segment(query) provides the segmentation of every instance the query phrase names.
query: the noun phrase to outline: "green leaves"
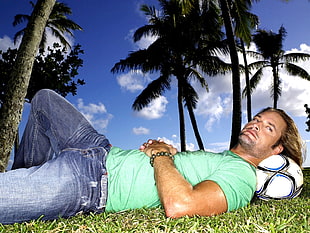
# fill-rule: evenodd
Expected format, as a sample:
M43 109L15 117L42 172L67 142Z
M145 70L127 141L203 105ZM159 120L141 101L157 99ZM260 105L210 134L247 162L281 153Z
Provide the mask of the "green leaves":
M70 53L69 53L56 42L51 49L49 46L46 51L41 49L35 59L28 89L26 97L26 101L30 101L36 92L41 89L46 88L54 90L63 96L65 96L70 93L74 96L77 91L77 87L85 84L85 80L81 79L73 80L79 74L78 69L83 66L83 60L78 55L85 53L81 49L81 45L74 46ZM8 49L6 52L2 52L2 59L0 59L0 76L2 77L0 81L0 104L3 102L6 91L6 87L17 55L17 50Z

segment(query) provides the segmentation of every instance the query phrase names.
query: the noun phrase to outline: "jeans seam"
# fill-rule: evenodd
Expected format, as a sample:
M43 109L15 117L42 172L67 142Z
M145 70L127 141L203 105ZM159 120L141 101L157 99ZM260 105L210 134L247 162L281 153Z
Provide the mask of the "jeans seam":
M34 128L32 138L31 150L30 154L29 158L30 157L27 165L25 166L30 167L34 164L33 163L34 157L35 145L38 133L38 124L34 124ZM35 121L37 121L37 117L35 117Z
M70 151L79 151L82 155L83 156L87 157L96 156L100 155L101 152L107 153L107 150L103 147L99 146L97 147L93 147L85 149L78 148L74 148L70 147L64 149L59 152L62 153L60 152ZM88 152L92 151L91 152L91 153ZM104 151L101 151L102 150Z

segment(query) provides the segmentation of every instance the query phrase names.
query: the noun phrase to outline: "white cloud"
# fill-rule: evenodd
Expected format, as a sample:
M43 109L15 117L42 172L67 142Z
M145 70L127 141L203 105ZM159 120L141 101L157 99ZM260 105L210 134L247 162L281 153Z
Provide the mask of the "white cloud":
M137 127L139 128L133 128L133 133L136 135L146 135L150 133L150 130L146 128L142 127Z
M95 104L91 103L87 105L84 105L83 99L79 98L78 101L78 107L81 111L86 112L93 114L100 113L106 113L107 111L105 107L102 103Z
M214 152L218 153L216 152L221 152L228 149L226 148L229 148L229 142L219 142L215 143L211 143L207 145L209 145L209 148L204 150Z
M282 80L283 82L282 94L279 100L278 106L288 111L295 116L306 116L304 105L304 104L308 103L309 105L310 101L310 81L300 79L299 77L286 77L288 78Z
M87 105L85 105L83 99L82 100L81 98L77 100L77 108L90 122L96 130L101 133L105 132L109 122L113 117L113 115L107 112L106 108L105 108L104 104L103 104L99 102L98 104L90 103Z
M143 37L138 41L134 44L140 49L145 49L157 39L157 37L155 36L146 36L148 37Z
M5 51L7 51L8 48L14 49L18 47L20 43L20 41L18 41L14 46L14 44L13 40L9 37L5 35L3 38L0 38L0 50Z
M150 79L149 79L147 74L143 74L140 70L134 70L136 71L131 71L125 74L120 75L117 77L117 81L121 88L129 91L133 93L137 91L143 90L147 82L149 82Z
M162 117L166 111L166 105L168 104L168 100L164 96L160 96L152 101L148 106L137 112L136 111L137 116L148 119L157 119Z
M301 43L299 47L301 48L297 49L299 48L294 48L286 52L290 53L294 53L298 52L296 53L301 52L306 53L310 53L310 46L304 43Z
M22 40L22 37L19 37L17 40L16 44L14 44L14 40L9 37L5 35L3 38L0 38L0 50L5 51L9 48L13 49L18 48ZM61 44L60 40L53 35L51 31L52 30L47 29L46 33L47 35L47 40L46 47L53 47L54 42L55 43L59 43L61 46ZM64 35L64 36L71 46L74 44L74 38L67 35Z
M139 41L135 42L133 40L133 36L136 30L137 29L131 29L126 37L126 39L132 42L133 46L135 50L141 49L145 49L154 42L157 38L157 36L148 36L142 37Z
M217 122L224 116L225 116L231 112L232 97L231 88L231 83L230 79L231 75L221 75L221 76L206 78L209 86L209 92L207 92L196 84L193 84L199 95L199 101L196 108L195 113L198 115L203 117L207 119L206 124L205 122L205 127L208 131L212 131L213 125Z
M157 140L161 139L162 140L166 143L173 146L175 148L179 151L181 151L181 146L179 141L176 135L173 135L170 137L174 138L172 140L165 137L158 137ZM189 151L193 151L198 150L194 147L196 146L192 143L187 143L186 146L186 150ZM178 142L175 141L178 140Z

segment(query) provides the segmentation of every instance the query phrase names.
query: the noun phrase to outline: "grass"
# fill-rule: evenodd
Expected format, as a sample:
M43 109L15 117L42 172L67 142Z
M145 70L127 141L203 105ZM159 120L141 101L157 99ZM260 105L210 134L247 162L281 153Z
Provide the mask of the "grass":
M303 192L299 197L292 200L272 201L262 201L255 198L250 205L236 211L212 217L185 217L177 219L172 219L166 218L161 208L132 210L118 213L106 213L95 215L91 214L87 216L83 215L73 217L69 219L60 219L53 221L42 221L38 220L20 224L6 225L0 225L0 232L17 232L21 233L25 232L72 232L76 233L85 232L222 232L243 232L247 233L251 232L264 233L288 232L297 233L310 232L310 167L303 170L305 179Z

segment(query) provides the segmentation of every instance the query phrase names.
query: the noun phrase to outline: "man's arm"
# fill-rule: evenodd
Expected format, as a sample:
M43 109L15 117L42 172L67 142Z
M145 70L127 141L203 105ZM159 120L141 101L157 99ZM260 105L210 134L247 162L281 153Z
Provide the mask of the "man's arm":
M159 156L154 159L154 171L156 184L161 202L165 210L167 217L178 218L186 215L191 216L197 215L204 216L209 216L219 214L227 211L227 202L223 192L219 185L212 181L207 180L193 186L180 174L174 165L172 157L167 156ZM167 152L173 155L177 152L173 147L162 142L153 141L153 143L146 145L143 151L150 157L158 152Z

